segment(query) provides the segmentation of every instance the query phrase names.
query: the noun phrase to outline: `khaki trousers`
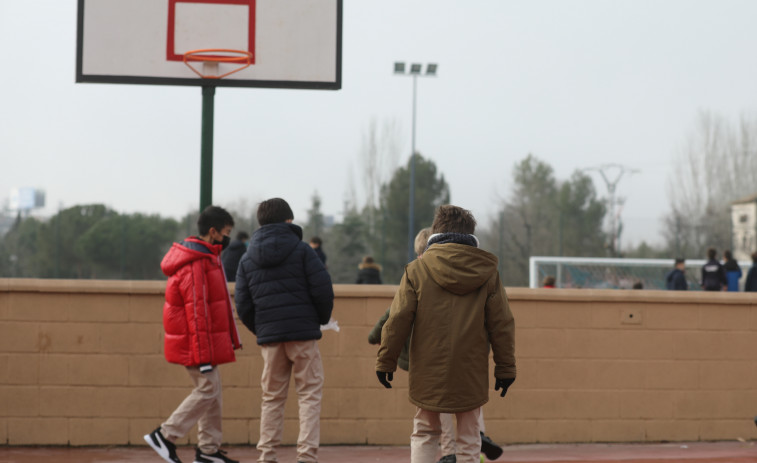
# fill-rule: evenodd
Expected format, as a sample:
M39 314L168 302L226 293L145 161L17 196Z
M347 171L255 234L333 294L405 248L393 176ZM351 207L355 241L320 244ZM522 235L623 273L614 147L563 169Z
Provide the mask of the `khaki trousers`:
M198 447L203 454L215 454L220 447L222 438L222 388L220 374L217 366L212 371L202 374L197 367L185 367L195 385L195 387L179 406L161 426L161 432L169 441L173 442L185 436L194 425L198 424Z
M257 448L261 453L258 462L277 462L276 448L280 445L283 433L284 413L290 378L293 374L298 397L299 411L299 434L297 444L297 462L316 463L320 437L320 414L324 374L320 352L316 340L265 344L260 347L264 361L264 367L261 380L263 394L261 408L260 436Z
M411 463L435 463L441 431L440 413L417 408L413 424L413 432L411 436ZM479 420L481 408L465 412L455 413L457 421L456 459L457 463L478 463L480 459L481 438L479 432Z
M440 443L442 456L452 455L456 455L455 432L455 424L453 418L453 414L441 413L440 415L441 429ZM478 422L479 431L485 433L485 428L483 414L483 410L481 409Z

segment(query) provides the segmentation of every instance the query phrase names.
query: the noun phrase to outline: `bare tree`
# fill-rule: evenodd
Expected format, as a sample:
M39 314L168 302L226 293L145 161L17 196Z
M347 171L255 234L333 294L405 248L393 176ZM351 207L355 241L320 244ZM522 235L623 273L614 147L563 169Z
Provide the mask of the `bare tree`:
M757 192L757 120L742 115L735 128L724 117L703 110L697 117L694 129L688 135L682 148L674 157L674 170L669 182L670 213L664 218L666 239L671 250L684 257L702 257L707 247L712 246L724 248L731 247L730 203L736 200Z
M365 194L365 208L368 228L371 233L376 231L377 212L381 186L387 182L398 167L398 161L402 144L401 139L401 132L398 122L394 119L385 120L381 123L372 117L366 131L363 135L363 142L361 150L361 167L363 187Z
M742 115L732 137L729 138L729 147L730 155L726 167L729 177L734 180L733 186L734 190L732 196L737 199L754 194L757 190L757 120L754 116Z
M354 168L352 163L348 163L346 170L345 190L342 201L343 205L343 215L346 216L348 211L354 210L358 209L358 202L354 174Z

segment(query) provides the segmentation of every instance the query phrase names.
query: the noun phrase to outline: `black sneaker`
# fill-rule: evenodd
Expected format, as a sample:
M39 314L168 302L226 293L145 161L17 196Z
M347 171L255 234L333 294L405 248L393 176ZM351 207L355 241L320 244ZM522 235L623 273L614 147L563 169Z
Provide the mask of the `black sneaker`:
M450 455L442 456L442 458L436 463L456 463L456 457L455 453Z
M503 453L503 449L492 441L489 437L485 435L481 431L481 450L484 454L489 460L495 460L500 457Z
M225 456L226 452L222 450L218 450L215 454L203 454L198 447L196 454L194 463L240 463L237 461L229 458Z
M162 434L159 427L149 434L144 436L144 440L168 463L182 463L176 453L176 446L165 438Z

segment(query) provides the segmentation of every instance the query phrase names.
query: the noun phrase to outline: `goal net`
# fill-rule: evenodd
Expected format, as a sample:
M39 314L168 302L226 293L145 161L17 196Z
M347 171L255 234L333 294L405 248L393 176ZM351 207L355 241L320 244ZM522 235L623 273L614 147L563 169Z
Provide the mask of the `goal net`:
M631 289L639 282L644 289L666 289L666 276L674 267L674 259L642 259L608 258L550 257L530 257L529 288L540 288L545 277L550 276L555 278L557 288ZM705 260L686 260L686 278L690 290L700 290L699 280ZM738 262L743 272L742 281L752 263L748 262Z

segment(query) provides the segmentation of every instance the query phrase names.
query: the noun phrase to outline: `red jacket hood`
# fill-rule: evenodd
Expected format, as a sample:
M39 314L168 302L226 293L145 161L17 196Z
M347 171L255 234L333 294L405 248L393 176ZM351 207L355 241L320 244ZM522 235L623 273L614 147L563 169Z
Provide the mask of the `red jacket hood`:
M161 264L161 268L164 274L169 277L173 275L181 268L189 263L199 259L216 259L222 250L222 245L212 245L198 238L190 237L179 243L174 243L162 260Z

